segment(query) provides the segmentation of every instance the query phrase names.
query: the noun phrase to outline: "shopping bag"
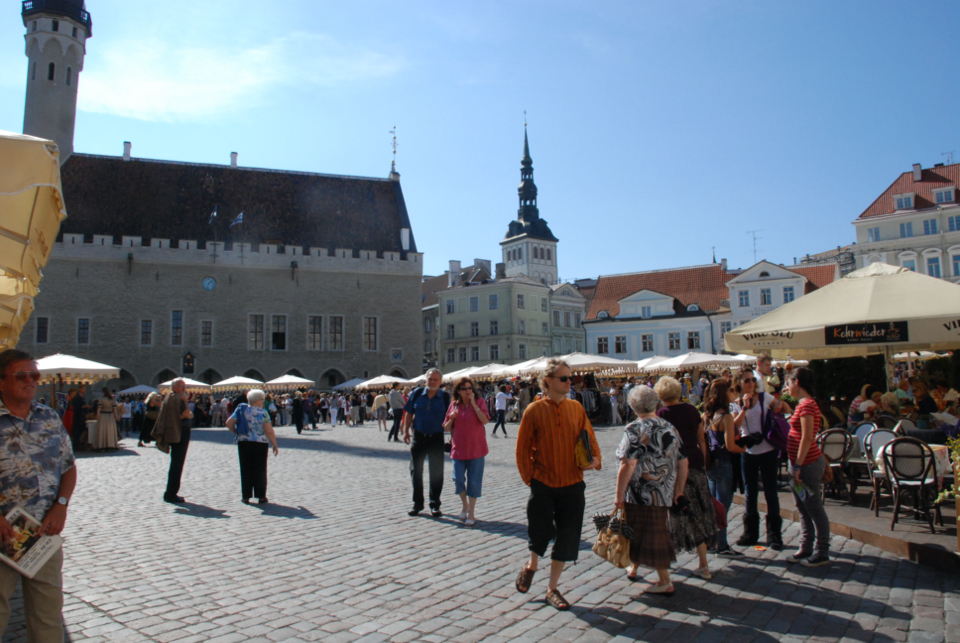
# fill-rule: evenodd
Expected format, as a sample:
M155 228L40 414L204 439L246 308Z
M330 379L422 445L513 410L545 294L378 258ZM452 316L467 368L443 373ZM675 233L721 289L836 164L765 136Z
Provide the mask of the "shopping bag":
M615 530L608 526L600 530L592 549L597 555L619 568L626 568L631 564L630 557L630 540L623 533L623 516L621 512L620 520L616 521L617 529ZM622 510L616 509L610 517L610 524L614 524L614 517Z

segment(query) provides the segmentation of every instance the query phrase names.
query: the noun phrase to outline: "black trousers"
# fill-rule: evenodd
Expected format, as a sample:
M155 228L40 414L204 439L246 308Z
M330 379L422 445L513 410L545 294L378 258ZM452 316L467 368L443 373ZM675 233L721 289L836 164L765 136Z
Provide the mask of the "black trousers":
M179 442L170 444L170 457L171 455L166 491L164 495L164 499L174 499L178 494L180 489L182 472L190 441L191 431L189 427L181 427L181 438Z
M239 459L241 486L241 495L244 500L253 497L260 499L266 498L267 480L267 467L269 448L269 443L246 441L237 442Z
M583 517L585 506L585 483L582 481L573 485L557 488L550 487L533 478L530 485L530 494L527 507L529 550L541 557L545 555L550 540L555 540L550 559L567 562L577 560L583 523Z
M507 435L505 426L505 422L506 410L496 410L496 422L491 435L496 435L497 429L498 427L502 429L504 436Z
M440 499L443 485L444 447L444 433L427 434L414 430L411 448L411 457L410 470L413 488L413 497L414 509L421 511L424 507L424 497L423 478L424 460L428 458L429 470L430 499L429 505L432 510L439 510L441 503Z
M393 426L388 436L388 441L392 440L399 439L399 434L403 413L402 409L393 409Z

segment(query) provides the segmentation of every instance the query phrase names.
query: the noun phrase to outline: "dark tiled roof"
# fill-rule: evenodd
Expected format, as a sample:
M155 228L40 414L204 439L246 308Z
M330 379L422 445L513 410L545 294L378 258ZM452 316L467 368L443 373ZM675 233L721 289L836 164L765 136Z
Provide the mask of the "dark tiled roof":
M913 192L916 196L913 209L920 210L936 207L933 189L960 185L960 163L921 170L921 181L914 181L912 171L903 172L858 218L865 219L870 217L893 213L896 211L894 195Z
M449 271L445 271L442 275L425 278L422 283L422 307L425 308L439 303L438 292L448 290L449 278ZM461 269L460 276L460 282L467 282L482 283L490 280L491 276L487 270L481 266L472 265Z
M600 277L586 316L587 320L596 319L599 312L605 310L613 317L620 313L619 300L644 289L655 291L675 298L685 305L696 304L702 309L709 312L718 310L721 299L728 299L728 290L725 285L731 275L724 271L719 263L712 265Z
M109 157L74 153L61 167L62 183L68 214L60 233L72 233L113 235L118 243L121 236L142 236L147 244L153 238L213 241L215 225L218 239L226 242L273 243L309 247L401 252L401 227L411 227L399 182L384 179L362 178L236 167ZM245 221L231 230L227 228L242 210ZM208 222L215 205L219 211L213 227ZM417 251L411 231L410 250Z
M802 275L818 289L834 282L837 267L835 263L828 264L823 264L803 266L791 266L786 269Z

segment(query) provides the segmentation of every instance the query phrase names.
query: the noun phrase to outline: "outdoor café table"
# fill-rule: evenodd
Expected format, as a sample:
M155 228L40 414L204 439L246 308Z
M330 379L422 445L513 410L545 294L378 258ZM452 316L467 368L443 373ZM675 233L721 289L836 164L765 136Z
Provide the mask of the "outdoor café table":
M926 445L932 450L934 458L934 468L939 488L943 489L943 479L945 475L952 475L953 472L950 460L949 447L942 445ZM884 446L877 454L876 459L876 464L885 477L887 474L883 457L884 452L890 447L891 442Z

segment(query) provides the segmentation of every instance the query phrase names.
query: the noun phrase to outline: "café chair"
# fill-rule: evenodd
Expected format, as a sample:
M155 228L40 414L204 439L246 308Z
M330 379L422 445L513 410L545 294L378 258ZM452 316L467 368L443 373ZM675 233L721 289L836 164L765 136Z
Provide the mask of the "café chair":
M892 431L884 429L878 429L867 434L864 438L864 454L868 464L871 482L873 487L873 493L870 507L875 510L875 516L879 518L879 501L882 494L892 498L892 491L886 494L882 493L885 486L889 489L889 482L885 474L877 465L877 456L885 446L897 438L896 434Z
M943 523L939 505L934 503L931 513L929 492L933 492L934 498L939 494L939 486L935 473L935 465L933 452L928 445L914 438L896 438L883 451L882 456L893 491L894 505L891 532L899 520L899 511L904 493L911 493L914 498L914 511L918 518L922 515L928 523L932 533L936 533L934 526L934 514L941 527Z
M819 434L816 439L820 449L834 473L834 488L839 489L842 485L844 467L852 449L853 437L849 432L843 429L831 429ZM851 501L853 500L851 492Z
M864 422L857 427L854 435L850 452L846 460L847 468L850 479L850 486L851 502L854 502L856 490L858 485L861 473L865 479L871 479L870 470L872 465L867 459L865 455L864 440L867 434L878 429L875 424L868 422Z

